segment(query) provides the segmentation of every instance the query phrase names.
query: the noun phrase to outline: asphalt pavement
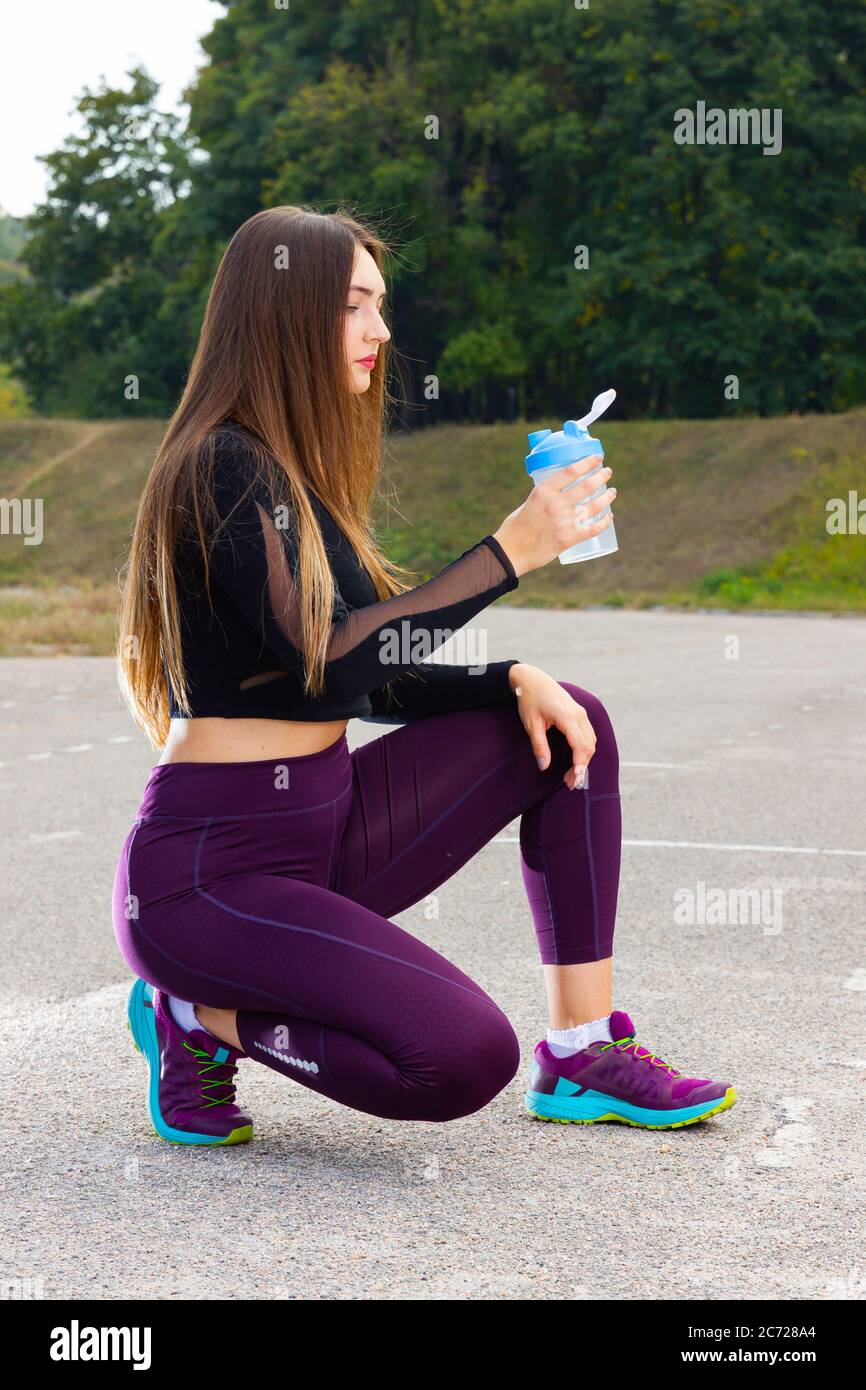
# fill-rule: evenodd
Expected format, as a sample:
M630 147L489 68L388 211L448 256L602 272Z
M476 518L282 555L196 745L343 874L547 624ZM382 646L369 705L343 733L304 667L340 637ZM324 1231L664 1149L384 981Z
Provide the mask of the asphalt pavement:
M546 1028L543 982L520 874L516 820L440 888L436 918L419 903L395 919L469 972L509 1013L524 1055L517 1077L485 1110L448 1124L390 1122L340 1106L254 1063L241 1064L239 1097L257 1123L251 1144L216 1150L170 1146L154 1137L144 1108L146 1069L124 1026L130 975L114 941L109 898L117 858L156 755L123 706L110 658L0 660L0 835L2 839L0 1034L6 1090L0 1153L0 1279L13 1296L46 1298L435 1299L862 1299L866 1290L866 1138L866 946L863 927L866 874L866 619L799 615L509 609L499 604L484 614L489 659L515 655L596 693L611 712L620 747L624 846L614 964L614 1005L633 1016L641 1042L688 1075L729 1080L739 1095L733 1110L682 1131L544 1124L527 1116L521 1103L532 1046ZM349 746L391 731L353 720Z

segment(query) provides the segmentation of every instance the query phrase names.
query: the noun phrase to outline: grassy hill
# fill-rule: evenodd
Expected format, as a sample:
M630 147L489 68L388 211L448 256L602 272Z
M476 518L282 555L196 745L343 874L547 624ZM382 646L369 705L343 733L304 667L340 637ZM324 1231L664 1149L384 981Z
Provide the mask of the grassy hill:
M600 603L643 607L659 604L865 612L866 604L866 536L826 534L827 499L866 494L866 409L843 414L775 419L600 423L600 431L619 492L615 506L619 553L588 564L564 567L557 562L523 577L508 602L521 606L577 607ZM43 498L43 544L25 545L21 536L0 534L0 655L54 652L107 654L112 651L118 584L141 491L165 428L161 420L86 422L68 419L0 421L0 498ZM447 426L388 441L376 521L387 553L426 579L499 524L526 496L530 483L523 469L529 428L561 427L561 420L489 426Z

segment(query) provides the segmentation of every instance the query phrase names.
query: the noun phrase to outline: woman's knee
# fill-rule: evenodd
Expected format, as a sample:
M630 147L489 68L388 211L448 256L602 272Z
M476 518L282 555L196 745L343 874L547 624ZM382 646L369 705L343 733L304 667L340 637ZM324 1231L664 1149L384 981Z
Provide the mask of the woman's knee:
M435 1089L426 1096L424 1118L442 1122L461 1118L482 1109L512 1081L520 1065L520 1045L514 1029L505 1015L489 1007L483 1020L473 1014L464 1033L450 1036L447 1054L440 1059L436 1067L437 1079Z
M595 758L601 756L605 763L612 766L614 771L618 770L618 747L611 717L601 699L593 693L570 682L560 681L561 686L585 711L596 738Z

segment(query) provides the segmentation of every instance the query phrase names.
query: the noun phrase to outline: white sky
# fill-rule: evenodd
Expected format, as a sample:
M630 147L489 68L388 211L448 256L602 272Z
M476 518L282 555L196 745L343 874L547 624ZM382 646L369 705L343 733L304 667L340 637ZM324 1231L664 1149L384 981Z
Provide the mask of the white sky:
M73 108L85 85L95 91L103 75L110 86L128 85L123 76L137 59L161 86L157 99L159 110L183 111L179 95L205 59L197 41L226 10L217 0L6 0L0 11L0 208L21 217L43 199L46 190L45 171L35 156L50 153L60 147L65 136L81 126Z

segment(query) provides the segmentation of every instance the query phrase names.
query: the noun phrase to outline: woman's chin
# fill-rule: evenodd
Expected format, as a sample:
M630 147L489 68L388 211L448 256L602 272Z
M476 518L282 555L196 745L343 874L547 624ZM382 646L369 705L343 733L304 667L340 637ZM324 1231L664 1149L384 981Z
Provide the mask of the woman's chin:
M371 373L363 368L353 365L352 375L351 379L353 392L362 393L369 389L371 382Z

